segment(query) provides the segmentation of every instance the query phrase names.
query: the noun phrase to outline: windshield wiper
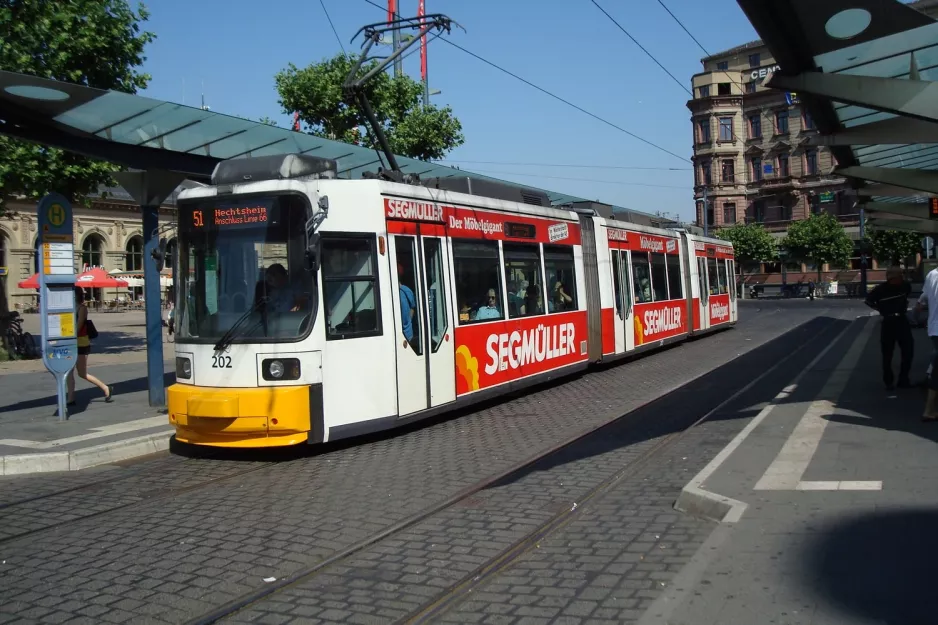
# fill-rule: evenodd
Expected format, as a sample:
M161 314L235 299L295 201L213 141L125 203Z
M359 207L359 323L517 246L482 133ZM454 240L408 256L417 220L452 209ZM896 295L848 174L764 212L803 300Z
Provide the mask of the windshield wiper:
M269 296L261 296L251 308L244 312L232 326L222 336L214 346L214 351L223 351L229 346L237 335L238 330L250 316L260 308L265 329L266 336L266 304L269 299Z

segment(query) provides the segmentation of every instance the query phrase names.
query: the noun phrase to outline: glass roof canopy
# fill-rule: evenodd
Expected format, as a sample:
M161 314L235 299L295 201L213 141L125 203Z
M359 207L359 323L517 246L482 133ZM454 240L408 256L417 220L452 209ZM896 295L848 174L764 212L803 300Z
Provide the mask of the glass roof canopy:
M838 163L834 173L854 178L862 186L879 183L885 195L874 195L872 188L865 193L874 228L884 227L933 231L938 230L927 218L927 209L881 212L884 204L927 203L926 195L938 191L910 178L913 173L938 171L938 106L927 116L916 113L929 97L928 83L938 80L938 22L918 9L928 7L938 11L938 3L931 0L906 4L893 0L779 0L768 3L763 0L737 0L782 67L766 84L771 87L798 92L814 119L822 137L809 143L831 145ZM919 135L912 128L925 128ZM906 170L898 176L896 170Z
M383 164L375 150L321 138L240 118L136 95L102 90L0 70L0 133L35 141L107 160L137 169L159 168L182 173L194 179L208 179L218 160L291 153L309 154L338 161L340 177L352 179ZM492 180L522 188L532 187L446 166L397 156L400 168L405 172L419 174L422 178L466 176L483 180ZM553 206L591 200L545 190ZM613 207L617 210L651 216L637 211Z

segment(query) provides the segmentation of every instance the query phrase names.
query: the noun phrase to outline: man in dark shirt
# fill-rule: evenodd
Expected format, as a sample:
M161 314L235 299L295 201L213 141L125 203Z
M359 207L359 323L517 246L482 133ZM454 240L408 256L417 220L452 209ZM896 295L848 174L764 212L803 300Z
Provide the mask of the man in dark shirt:
M913 339L907 314L908 298L911 292L911 285L905 281L900 267L890 267L887 271L886 282L875 287L866 300L866 304L880 313L883 318L881 328L881 349L884 381L888 389L893 389L893 380L892 359L895 345L898 341L901 353L901 360L898 385L901 388L910 388L909 374L913 357Z

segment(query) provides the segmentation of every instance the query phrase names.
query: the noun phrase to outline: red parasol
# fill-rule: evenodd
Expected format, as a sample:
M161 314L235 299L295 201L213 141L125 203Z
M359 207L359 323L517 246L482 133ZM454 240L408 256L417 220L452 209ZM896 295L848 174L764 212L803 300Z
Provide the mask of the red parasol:
M108 275L104 268L98 267L94 267L78 275L75 282L76 286L84 288L108 288L125 287L129 285L127 281L114 278Z
M24 289L39 289L39 284L38 280L40 274L36 273L29 278L18 283L18 287Z

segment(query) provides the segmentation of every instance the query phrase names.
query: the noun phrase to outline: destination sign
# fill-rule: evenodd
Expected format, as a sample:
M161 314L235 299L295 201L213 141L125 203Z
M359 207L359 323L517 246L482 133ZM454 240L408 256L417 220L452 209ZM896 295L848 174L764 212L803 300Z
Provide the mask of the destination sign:
M192 211L191 225L196 229L210 226L221 228L241 227L267 224L269 216L268 206L260 205L255 206L238 206L218 208L196 209Z

